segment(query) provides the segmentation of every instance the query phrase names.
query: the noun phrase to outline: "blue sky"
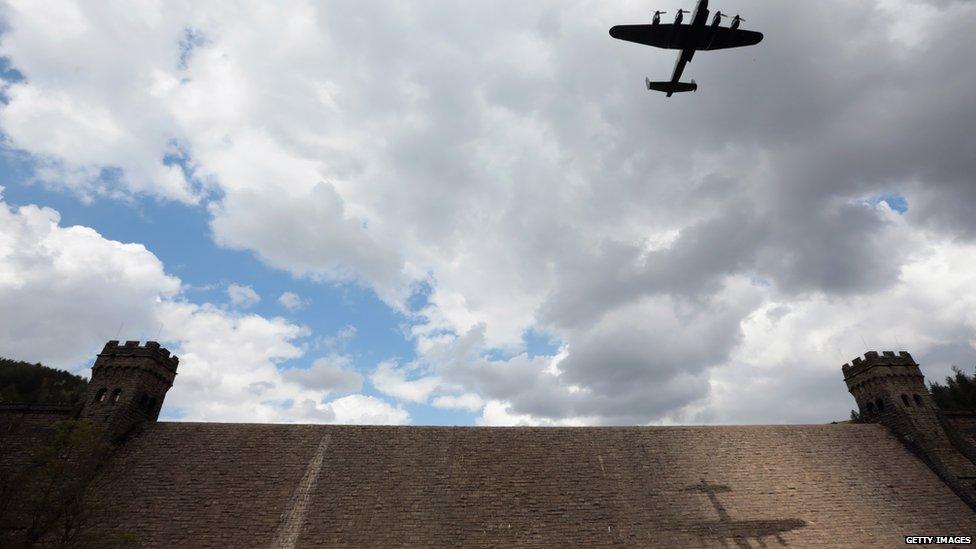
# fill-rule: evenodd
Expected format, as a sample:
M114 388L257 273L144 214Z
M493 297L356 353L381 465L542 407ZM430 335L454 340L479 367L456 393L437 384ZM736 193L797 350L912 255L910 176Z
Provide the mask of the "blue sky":
M307 356L281 362L280 368L307 368L318 354L335 352L352 357L356 368L366 374L380 361L392 359L407 363L416 357L412 343L405 335L411 321L380 301L372 291L354 283L319 282L291 275L264 265L249 252L220 248L209 236L208 215L203 207L149 199L117 200L101 197L87 203L74 196L49 190L38 184L32 184L33 163L21 153L7 149L0 158L0 179L5 187L3 195L9 206L35 204L53 208L61 214L62 225L80 225L93 228L107 239L143 244L166 265L167 271L189 286L184 295L193 301L223 304L229 301L226 291L229 284L242 284L252 287L262 299L248 310L266 317L284 316L309 328L312 333L301 343L313 349ZM406 408L415 424L473 424L476 414L407 403ZM547 354L555 347L545 339L528 333L527 352ZM289 311L277 301L283 292L293 292L302 297L306 305L297 311ZM123 328L119 339L157 340L159 333L131 333ZM330 346L324 339L334 338L349 325L355 328L355 334ZM422 291L410 301L418 310L425 302ZM74 367L84 373L93 357L87 357ZM180 417L178 410L164 409L163 418ZM367 381L364 388L366 394L381 396Z

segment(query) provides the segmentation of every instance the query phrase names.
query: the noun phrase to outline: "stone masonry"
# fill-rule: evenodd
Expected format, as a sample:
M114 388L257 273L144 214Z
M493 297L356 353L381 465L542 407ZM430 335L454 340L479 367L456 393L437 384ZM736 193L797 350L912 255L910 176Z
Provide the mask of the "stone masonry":
M884 426L877 424L746 426L555 428L409 427L174 423L153 423L126 443L109 465L94 491L117 505L115 512L98 518L103 528L135 533L145 546L212 547L271 547L283 541L305 547L900 547L906 534L976 535L976 514ZM310 467L318 471L311 483Z
M123 345L113 340L106 344L93 365L91 378L80 417L100 423L114 439L124 436L133 428L145 422L156 420L167 392L174 381L179 360L156 342L150 341L141 347L138 341L128 341Z
M963 500L976 509L976 450L937 407L925 385L921 370L910 354L904 351L897 354L887 351L880 354L872 351L842 367L847 385L858 404L862 416L865 420L885 425L938 474Z
M911 535L976 536L976 513L970 489L973 414L938 412L926 388L918 365L908 353L870 353L843 367L844 377L865 421L825 425L562 428L405 427L156 422L163 399L175 378L178 360L154 342L111 342L97 355L86 400L79 409L0 407L0 430L8 454L36 443L49 422L74 415L103 425L119 445L90 487L91 524L96 530L125 534L146 547L738 547L895 547ZM0 472L18 461L0 458Z

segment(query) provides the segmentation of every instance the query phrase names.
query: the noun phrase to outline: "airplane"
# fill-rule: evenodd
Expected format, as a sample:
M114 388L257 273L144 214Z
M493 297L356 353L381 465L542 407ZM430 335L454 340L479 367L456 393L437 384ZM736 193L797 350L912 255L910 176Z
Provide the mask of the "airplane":
M666 49L680 50L670 81L656 82L645 79L647 89L665 92L669 98L674 93L697 91L697 83L693 80L689 83L680 81L685 65L690 62L697 50L714 50L749 46L757 44L764 38L762 33L739 29L740 23L745 20L738 15L733 18L729 27L720 27L721 19L728 16L717 11L710 24L706 26L709 13L707 0L699 0L689 24L682 25L684 14L693 12L679 9L673 24L660 24L660 16L667 12L655 11L651 24L618 25L611 28L609 32L613 38Z

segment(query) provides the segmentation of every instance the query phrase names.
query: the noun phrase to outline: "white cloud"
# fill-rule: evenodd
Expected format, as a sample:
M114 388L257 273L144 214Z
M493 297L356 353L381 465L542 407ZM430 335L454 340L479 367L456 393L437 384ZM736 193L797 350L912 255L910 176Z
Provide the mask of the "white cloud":
M847 411L855 406L840 381L839 367L868 350L909 350L920 363L927 380L940 380L950 373L951 364L966 366L976 363L976 288L972 283L972 273L976 271L976 244L948 243L934 234L916 234L913 258L900 269L897 284L872 294L841 300L815 294L802 299L774 296L742 320L743 340L726 363L715 369L711 377L712 394L706 405L689 409L682 421L737 423L779 423L816 422L847 418Z
M334 355L316 360L309 369L292 368L283 372L284 377L307 388L319 390L329 393L351 393L360 391L363 383L363 377L353 367L351 359L345 356Z
M479 426L533 426L556 427L579 426L592 425L597 418L563 418L555 420L548 418L534 416L530 414L518 414L512 412L511 405L501 401L492 400L486 403L481 417L476 421Z
M102 6L80 6L69 1L43 7L15 3L5 6L4 19L18 27L2 43L3 56L20 59L38 79L12 85L6 91L10 99L0 115L0 125L12 145L36 153L46 166L38 175L46 184L69 187L83 195L112 194L123 191L97 181L103 167L123 170L126 189L184 202L195 202L199 196L178 166L167 164L163 159L179 136L167 121L170 114L158 101L175 82L170 67L175 60L172 47L181 38L184 22L166 16L149 6L114 14ZM58 73L75 81L64 88L58 81ZM116 62L103 63L108 55ZM113 25L102 25L112 19Z
M164 326L164 341L176 342L169 347L181 360L177 381L167 396L166 407L177 412L182 418L211 421L241 421L247 419L266 421L299 420L282 403L288 400L310 399L318 402L324 396L321 392L307 389L285 380L276 366L277 362L300 357L303 353L294 343L295 339L308 335L308 329L281 319L268 319L257 315L232 313L210 305L163 302L157 313Z
M370 287L392 307L407 313L407 295L421 283L431 288L425 306L410 318L419 356L414 369L385 362L371 375L376 388L409 403L476 393L492 422L735 421L758 418L827 419L846 397L828 370L851 358L822 354L846 330L885 346L896 331L922 335L902 339L942 362L953 343L964 358L976 336L965 307L976 267L964 259L976 230L970 119L976 66L957 63L976 20L974 3L902 1L751 4L749 22L771 38L751 50L695 57L703 89L693 97L645 96L640 73L669 74L672 57L607 37L609 24L647 19L639 6L587 1L448 6L409 2L329 5L294 0L271 8L259 2L232 8L203 3L115 10L86 3L14 3L5 10L6 29L0 51L26 78L7 87L0 124L10 146L33 154L42 180L86 196L143 194L185 202L206 201L216 243L256 253L265 263L311 279L353 281ZM143 305L146 295L175 300L159 262L118 299L138 298L130 325L152 334L155 308ZM790 391L796 380L838 396L829 401L809 398L787 415L762 396L764 386ZM905 195L910 207L904 217L850 201L889 192ZM528 328L563 343L559 358L523 355ZM909 36L897 14L907 7L926 18ZM179 63L188 27L205 37ZM21 257L5 276L17 280L31 262ZM292 341L285 324L268 323L280 341ZM797 365L779 351L783 346L810 358ZM308 415L330 413L312 397ZM122 170L118 180L97 177L105 169ZM228 331L242 317L223 312ZM917 270L927 272L924 286L909 276ZM43 288L24 282L32 296ZM182 168L164 159L184 157Z
M261 299L259 294L251 287L247 285L243 285L231 283L226 290L232 305L237 308L248 308L259 303Z
M434 398L431 403L435 408L450 409L458 409L470 411L479 411L486 405L479 395L472 393L466 393L461 395L445 395Z
M439 378L430 376L423 376L412 379L406 378L412 373L409 367L401 367L391 361L384 361L379 364L370 376L370 381L377 390L399 400L422 403L427 401L432 392L436 390L441 383Z
M298 294L291 292L284 292L278 297L278 302L287 309L292 312L295 312L305 307L307 304Z
M329 407L335 415L335 423L346 424L404 424L409 422L409 414L401 408L393 406L378 398L366 395L350 395L335 400L329 403Z
M78 226L61 227L59 214L55 210L29 205L13 209L0 199L0 347L4 356L43 363L63 368L74 368L97 351L105 341L116 338L121 333L149 339L159 333L160 325L156 313L159 300L170 300L178 294L181 281L165 273L162 263L141 245L107 240L90 228Z
M356 394L327 402L328 394L357 392L363 381L345 357L327 357L316 361L309 370L280 370L277 363L304 355L296 341L311 334L307 328L281 319L230 311L211 304L196 304L182 300L179 279L166 274L161 262L142 245L110 241L88 227L61 227L57 211L29 205L13 209L0 200L0 316L0 347L6 357L44 363L89 375L90 360L108 339L158 339L181 359L176 382L164 401L163 416L188 420L221 421L399 423L409 421L408 413L374 397Z

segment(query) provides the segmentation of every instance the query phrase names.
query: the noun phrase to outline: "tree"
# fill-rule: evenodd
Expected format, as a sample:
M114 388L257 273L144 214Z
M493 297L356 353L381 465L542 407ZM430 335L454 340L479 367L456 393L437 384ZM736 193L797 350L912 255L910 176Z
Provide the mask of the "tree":
M954 365L953 368L954 376L947 376L945 386L935 382L930 383L930 391L937 405L944 410L976 410L976 374L972 375L967 374Z
M102 429L84 420L67 420L57 424L46 440L31 450L27 466L17 472L4 496L11 503L0 508L0 525L3 529L0 545L28 547L38 545L62 547L129 545L127 538L109 533L92 531L93 500L90 496L90 487L101 466L108 458L113 449Z
M31 404L41 403L46 404L77 404L83 396L88 382L83 378L65 371L49 368L40 364L33 364L0 358L0 403Z

